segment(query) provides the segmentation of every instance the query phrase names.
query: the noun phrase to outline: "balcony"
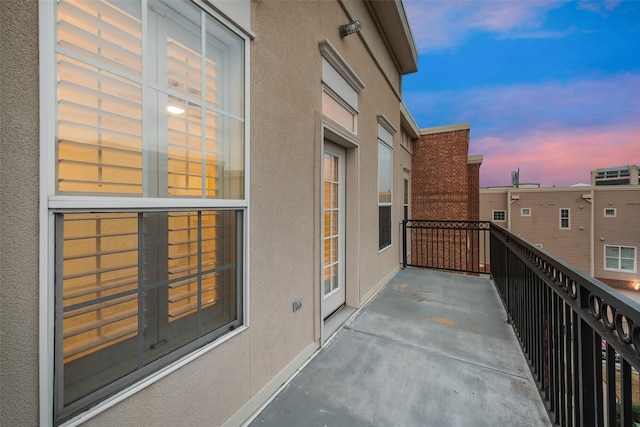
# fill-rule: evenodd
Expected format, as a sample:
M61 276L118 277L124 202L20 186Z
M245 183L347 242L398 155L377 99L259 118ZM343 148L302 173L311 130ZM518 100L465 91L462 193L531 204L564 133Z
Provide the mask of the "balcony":
M640 401L640 381L637 370L640 364L640 308L639 304L500 227L487 223L430 222L408 221L404 223L404 263L431 268L405 267L314 356L250 424L254 426L497 426L596 426L633 426L635 407ZM463 270L475 275L452 273Z

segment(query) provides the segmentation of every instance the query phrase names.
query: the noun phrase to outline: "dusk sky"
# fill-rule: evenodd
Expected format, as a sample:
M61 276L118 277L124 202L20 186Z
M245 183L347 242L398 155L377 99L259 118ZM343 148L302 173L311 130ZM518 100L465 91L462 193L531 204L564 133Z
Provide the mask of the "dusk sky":
M481 186L510 185L511 171L520 168L520 182L539 183L543 186L562 186L589 182L591 169L634 164L640 165L640 1L608 1L546 2L533 0L517 1L457 1L405 0L405 7L419 52L419 72L403 77L403 98L420 128L471 122L470 154L484 154L481 170Z

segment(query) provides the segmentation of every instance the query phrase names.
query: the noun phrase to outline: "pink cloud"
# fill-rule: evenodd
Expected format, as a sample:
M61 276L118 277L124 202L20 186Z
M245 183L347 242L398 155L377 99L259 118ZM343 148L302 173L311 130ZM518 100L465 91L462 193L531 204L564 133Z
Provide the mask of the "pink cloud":
M564 186L579 183L589 183L591 170L601 168L633 164L640 165L640 124L631 124L626 126L614 127L543 130L534 130L510 139L491 137L479 138L473 142L475 152L482 152L484 159L481 169L481 186L507 185L510 183L510 171L520 168L520 182L532 182L539 183L543 186Z

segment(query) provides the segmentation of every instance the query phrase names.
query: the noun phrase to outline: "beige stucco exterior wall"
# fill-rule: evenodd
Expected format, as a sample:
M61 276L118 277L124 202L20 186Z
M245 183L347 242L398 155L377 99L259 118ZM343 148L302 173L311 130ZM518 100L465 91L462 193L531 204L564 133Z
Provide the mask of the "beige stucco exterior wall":
M594 276L603 279L611 279L628 282L640 283L640 271L638 267L638 260L640 248L640 189L636 186L595 186L594 221ZM604 269L604 245L629 246L636 247L636 273L608 271ZM616 208L616 217L612 218L604 217L604 208Z
M401 78L366 6L359 2L285 2L255 1L251 3L252 29L256 37L251 42L251 108L249 284L249 328L86 422L86 426L138 425L221 425L231 417L237 423L255 407L241 408L257 395L261 400L287 377L321 344L320 284L321 240L320 166L322 157L321 68L320 42L328 39L366 86L359 95L358 147L348 150L357 167L355 182L346 183L356 190L357 209L352 211L357 230L347 245L354 258L348 261L349 274L355 278L350 290L352 306L362 305L399 266L401 247L399 226L403 213L403 172L411 166L411 155L401 145L399 94ZM38 216L39 137L38 132L38 1L6 0L2 2L2 103L13 107L2 111L0 185L2 189L0 306L2 310L0 415L3 425L35 425L39 424L38 260L39 255ZM394 135L392 236L392 246L378 253L378 116L382 115L399 131ZM340 39L337 27L353 18L363 21L363 33ZM300 297L303 301L302 309L293 313L292 302Z
M377 67L386 79L385 86L389 85L398 96L401 94L401 80L395 63L387 50L387 45L383 37L377 29L376 23L369 11L365 3L359 0L343 0L342 4L345 14L343 15L333 13L329 15L332 19L331 25L325 28L328 35L335 34L337 39L339 39L337 29L339 25L345 24L353 20L360 20L362 25L361 36L371 54L367 56L367 67ZM351 46L345 43L345 55L351 55ZM394 127L397 119L393 118ZM349 36L343 40L349 41ZM375 73L374 68L370 70ZM398 125L396 129L401 129ZM355 43L351 44L355 47Z
M0 423L7 426L38 426L38 297L39 222L38 217L39 202L38 83L38 17L36 0L7 0L0 3L0 103L4 106L0 111Z

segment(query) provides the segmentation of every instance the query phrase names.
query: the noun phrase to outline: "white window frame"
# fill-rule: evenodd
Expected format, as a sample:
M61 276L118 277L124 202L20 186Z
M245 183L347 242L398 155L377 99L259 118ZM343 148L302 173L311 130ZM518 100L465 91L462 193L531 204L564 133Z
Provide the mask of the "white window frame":
M54 284L55 230L55 214L60 213L91 210L105 212L157 210L170 211L174 210L223 209L241 210L243 222L241 304L242 325L214 341L204 345L139 380L109 397L105 398L66 421L65 425L83 423L126 399L243 332L249 327L249 272L250 178L250 38L248 32L238 27L209 5L200 1L192 2L244 41L244 198L239 200L169 198L152 198L96 196L56 195L56 168L53 160L56 156L55 146L57 113L55 104L57 99L56 48L55 1L40 1L39 6L40 119L40 145L39 264L39 408L39 426L52 426L54 422L52 410L54 406L54 356L55 294ZM143 17L148 1L142 0Z
M381 147L390 150L390 160L389 164L390 172L390 202L380 202L379 193L380 195L379 180L378 181L378 190L377 194L378 202L378 212L379 230L380 228L380 217L379 213L381 207L389 207L390 211L389 232L389 243L384 246L380 246L380 231L378 237L378 252L384 251L393 246L393 171L394 160L393 136L397 131L386 117L379 115L378 118L378 155ZM380 164L378 161L378 178L380 173Z
M492 221L495 222L506 222L506 210L492 210ZM502 213L504 217L503 219L496 219L496 214L498 213Z
M530 217L531 215L531 208L521 208L521 216Z
M632 274L637 273L638 261L637 255L638 251L636 246L616 245L603 245L603 269L606 271L611 271L624 273L628 273ZM633 249L634 253L633 258L633 270L624 269L620 268L621 260L622 259L621 254L622 248ZM619 249L618 262L618 268L616 269L607 267L607 256L606 251L607 247L613 247Z
M603 212L603 216L607 218L616 217L617 215L617 209L615 208L604 208ZM611 213L606 212L608 211L611 211Z
M410 219L410 208L411 192L410 171L405 169L403 172L403 219ZM406 183L406 188L404 187ZM404 193L406 189L406 194ZM406 211L406 216L405 214Z
M323 104L323 113L327 117L332 120L339 125L352 134L357 135L358 131L358 111L342 99L329 87L323 84L322 87L323 93L327 95L347 111L353 116L353 129L346 128L345 126L329 114L324 113L324 101Z
M570 230L571 228L571 209L569 208L560 208L559 211L559 229L564 230ZM566 227L563 226L563 219L566 219L567 223ZM567 215L566 218L563 217L563 211L567 211Z

